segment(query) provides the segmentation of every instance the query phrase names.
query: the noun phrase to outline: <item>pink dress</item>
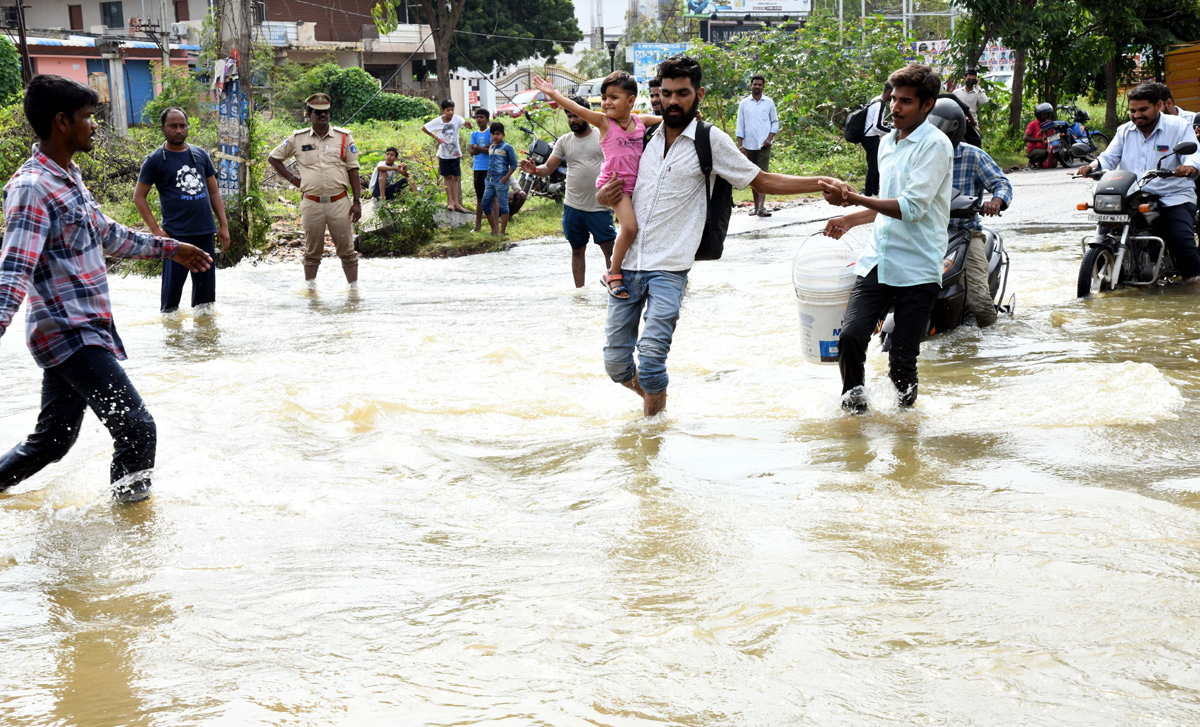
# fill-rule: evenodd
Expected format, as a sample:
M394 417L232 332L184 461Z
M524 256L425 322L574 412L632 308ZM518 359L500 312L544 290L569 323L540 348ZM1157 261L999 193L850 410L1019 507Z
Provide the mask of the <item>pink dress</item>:
M608 135L600 142L605 158L597 182L598 189L614 177L621 180L624 193L631 196L635 188L641 156L644 144L645 126L638 114L632 114L633 128L627 132L615 121L610 119Z

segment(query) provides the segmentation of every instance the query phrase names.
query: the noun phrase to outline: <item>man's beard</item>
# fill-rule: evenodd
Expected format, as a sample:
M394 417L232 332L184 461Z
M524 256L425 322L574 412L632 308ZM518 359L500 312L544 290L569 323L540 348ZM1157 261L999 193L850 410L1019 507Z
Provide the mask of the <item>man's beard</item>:
M580 134L587 129L588 123L584 121L574 122L569 123L569 127L574 134Z
M680 105L671 105L664 108L664 123L671 128L682 128L687 126L695 116L698 108L699 98L697 98L690 108L685 112Z

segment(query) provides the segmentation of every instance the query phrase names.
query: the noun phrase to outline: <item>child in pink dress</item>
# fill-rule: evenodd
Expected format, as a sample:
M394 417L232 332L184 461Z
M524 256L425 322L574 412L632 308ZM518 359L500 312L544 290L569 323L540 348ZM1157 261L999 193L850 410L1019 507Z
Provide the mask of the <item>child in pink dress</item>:
M555 100L560 106L596 127L601 135L600 143L604 154L604 162L597 183L597 189L616 176L622 182L623 194L612 208L621 227L613 248L610 269L601 281L615 298L628 298L628 290L623 284L622 265L624 257L636 235L637 223L631 197L635 187L643 148L646 125L653 125L662 122L659 116L633 114L632 110L637 94L637 82L631 75L623 71L617 71L606 77L601 88L603 114L574 102L556 90L552 83L535 75L534 86Z

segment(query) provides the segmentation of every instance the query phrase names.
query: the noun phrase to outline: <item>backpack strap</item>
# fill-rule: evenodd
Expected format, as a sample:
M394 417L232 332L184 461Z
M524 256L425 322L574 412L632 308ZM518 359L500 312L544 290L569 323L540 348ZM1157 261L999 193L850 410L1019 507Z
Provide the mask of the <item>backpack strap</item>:
M698 120L695 141L695 146L701 171L705 178L706 200L711 198L711 177L713 166L710 134L712 125Z

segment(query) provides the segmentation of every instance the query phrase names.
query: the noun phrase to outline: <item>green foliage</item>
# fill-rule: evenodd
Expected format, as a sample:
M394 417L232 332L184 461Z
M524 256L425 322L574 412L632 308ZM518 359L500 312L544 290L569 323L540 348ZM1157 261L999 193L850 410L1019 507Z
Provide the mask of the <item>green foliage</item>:
M455 35L450 55L450 68L475 66L485 72L491 72L495 64L510 65L535 56L552 63L558 54L569 50L573 43L584 39L575 17L573 1L569 0L507 0L503 2L469 2L465 4L456 30L482 35Z
M877 95L888 75L905 64L904 51L908 39L896 23L873 17L845 24L841 31L837 18L822 12L813 14L802 28L792 31L777 27L741 36L729 46L698 45L690 51L703 65L706 91L704 112L709 120L730 132L735 121L738 101L747 94L749 77L756 72L767 75L767 92L775 101L780 117L781 133L798 134L812 125L833 131L841 128L847 113Z
M164 68L158 65L162 90L147 103L143 112L143 118L151 125L157 127L157 120L163 110L173 107L180 107L194 120L199 118L211 105L207 98L207 89L188 68L172 67Z
M23 163L29 158L32 144L36 142L36 136L25 118L22 102L22 95L20 91L9 105L0 107L0 185L5 184Z
M378 229L363 234L360 245L361 252L367 256L377 255L388 256L415 254L419 247L432 239L435 231L434 220L435 214L441 206L436 197L429 192L405 193L384 203L381 199L375 208L375 216L380 225Z
M360 68L343 68L333 63L324 63L306 69L291 82L280 97L281 105L303 111L305 99L318 92L331 94L331 117L334 124L345 124L356 111L355 121L379 120L399 121L429 117L437 113L436 105L427 99L385 92L379 93L379 81Z
M0 36L0 106L9 104L21 94L23 83L21 72L21 62L18 52L13 43L5 37Z

